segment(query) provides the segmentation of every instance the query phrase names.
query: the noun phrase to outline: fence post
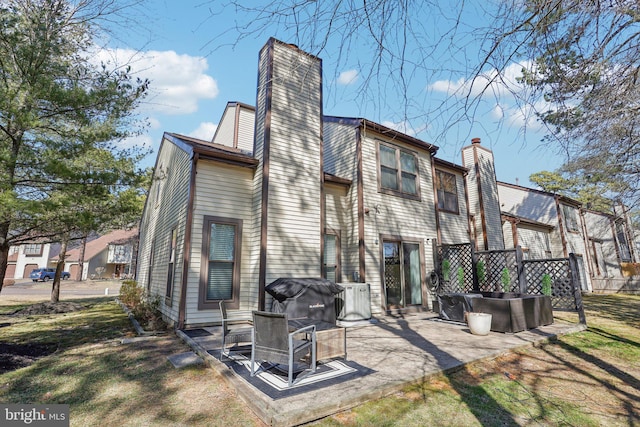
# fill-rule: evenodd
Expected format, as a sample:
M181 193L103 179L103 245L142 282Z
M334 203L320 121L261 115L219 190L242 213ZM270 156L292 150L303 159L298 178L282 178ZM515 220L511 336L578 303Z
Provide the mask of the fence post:
M524 258L522 249L519 244L516 248L516 262L517 276L519 291L522 295L527 293L527 284L526 277L524 273L524 264L523 262Z
M580 325L581 324L587 325L582 298L581 287L579 281L580 279L578 265L576 255L573 253L569 253L569 264L571 276L571 284L574 296L575 302L575 306L577 313L578 311Z

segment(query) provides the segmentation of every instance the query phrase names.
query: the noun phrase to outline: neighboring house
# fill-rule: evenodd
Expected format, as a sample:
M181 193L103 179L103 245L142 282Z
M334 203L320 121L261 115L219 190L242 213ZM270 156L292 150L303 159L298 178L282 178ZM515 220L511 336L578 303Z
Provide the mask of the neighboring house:
M8 264L5 277L16 279L28 278L32 270L36 268L44 268L52 266L50 259L58 255L60 248L60 244L42 243L28 243L17 246L11 246L9 250Z
M77 247L68 251L65 258L65 268L70 272L72 280L86 280L90 278L118 278L133 277L133 270L132 266L134 250L137 244L138 229L130 230L116 230L87 242L84 246ZM81 256L83 260L83 269L79 278L80 260ZM57 260L57 255L53 261Z
M621 214L605 213L586 209L578 202L570 198L539 190L498 182L499 194L503 212L505 242L508 247L521 246L530 259L567 257L569 253L577 254L583 290L598 292L619 290L631 285L634 281L628 278L634 273L625 274L623 265L638 262L633 249L633 232L628 219Z
M325 277L338 283L369 282L372 313L430 308L431 301L426 280L434 266L436 246L475 243L476 250L497 250L522 245L528 257L565 257L571 252L588 257L584 235L585 229L581 206L571 199L497 182L492 152L481 145L477 138L461 151L464 167L435 158L438 147L366 119L324 116L322 108L322 60L282 42L270 38L259 54L256 107L229 102L211 142L165 132L158 152L153 180L141 221L137 269L138 283L161 298L160 308L165 318L180 328L220 323L219 301L225 301L231 319L250 319L252 309L269 309L271 301L265 292L266 285L281 277ZM607 242L607 237L593 235L595 241Z

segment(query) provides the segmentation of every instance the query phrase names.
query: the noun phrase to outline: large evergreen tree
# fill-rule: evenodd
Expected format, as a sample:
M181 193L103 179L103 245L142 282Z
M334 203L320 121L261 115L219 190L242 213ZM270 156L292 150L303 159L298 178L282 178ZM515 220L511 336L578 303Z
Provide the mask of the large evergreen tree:
M136 163L144 153L139 149L123 149L117 143L140 130L133 111L146 93L148 82L135 79L126 67L111 69L92 60L91 52L96 49L94 42L101 31L95 22L107 14L115 2L98 0L75 2L64 0L5 0L0 5L0 291L6 270L9 246L36 239L59 239L76 229L81 222L95 223L97 216L88 219L89 207L101 200L102 215L107 211L106 203L117 199L133 181Z

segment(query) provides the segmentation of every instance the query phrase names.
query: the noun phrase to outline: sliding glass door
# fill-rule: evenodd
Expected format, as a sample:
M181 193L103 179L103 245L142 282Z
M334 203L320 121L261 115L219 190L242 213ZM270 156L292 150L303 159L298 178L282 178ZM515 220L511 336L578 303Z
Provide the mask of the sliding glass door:
M393 309L404 308L411 305L421 305L422 301L420 244L416 243L397 241L383 241L384 259L384 281L387 309Z

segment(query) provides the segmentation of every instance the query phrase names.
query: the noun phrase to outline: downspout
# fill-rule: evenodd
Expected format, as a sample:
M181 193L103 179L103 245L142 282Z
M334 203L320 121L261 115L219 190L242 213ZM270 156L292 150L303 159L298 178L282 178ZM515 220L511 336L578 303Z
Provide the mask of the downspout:
M436 228L437 244L440 245L442 244L442 238L439 218L440 214L438 207L438 194L436 182L437 178L437 173L435 167L434 156L435 156L432 152L431 157L431 167L433 187L434 198L434 202L435 220Z
M467 232L469 239L469 241L473 243L473 247L477 250L477 243L475 237L475 233L472 229L473 219L472 215L470 212L470 206L467 179L468 172L463 173L463 182L465 201L466 205L467 219Z
M365 245L364 236L365 232L364 219L365 213L364 200L363 177L362 139L362 134L361 127L366 125L363 121L361 124L356 130L356 162L357 178L356 187L357 195L358 247L359 269L360 283L366 283L365 258Z
M588 233L588 229L586 223L585 216L586 212L581 208L579 211L581 222L583 237L585 248L585 253L587 268L590 277L595 277L595 273L593 270L591 250L590 239Z
M620 270L620 274L622 274L622 267L621 262L622 264L621 253L617 235L616 222L615 215L614 218L610 220L611 231L613 236L613 240L617 258L619 270Z
M187 208L187 212L183 245L183 264L181 282L180 296L178 314L178 329L183 329L186 316L186 299L188 274L187 274L190 262L191 241L193 217L193 206L194 202L197 164L199 159L199 153L194 153L192 160L192 166L190 178L189 190Z
M321 83L320 88L320 113L319 115L320 127L319 131L320 145L319 149L320 153L319 165L320 185L320 252L319 256L320 272L320 277L326 278L324 270L325 239L326 223L326 200L324 174L324 131L323 108L323 87ZM323 76L322 62L320 62L320 76ZM339 276L335 277L337 281Z
M568 257L567 244L562 216L562 213L560 207L559 199L560 197L556 195L554 197L558 219L559 229L563 251L563 255L565 258Z
M628 214L628 210L624 204L620 203L624 222L624 229L630 254L631 262L636 262L635 245L634 235L631 229L630 224L630 220Z

